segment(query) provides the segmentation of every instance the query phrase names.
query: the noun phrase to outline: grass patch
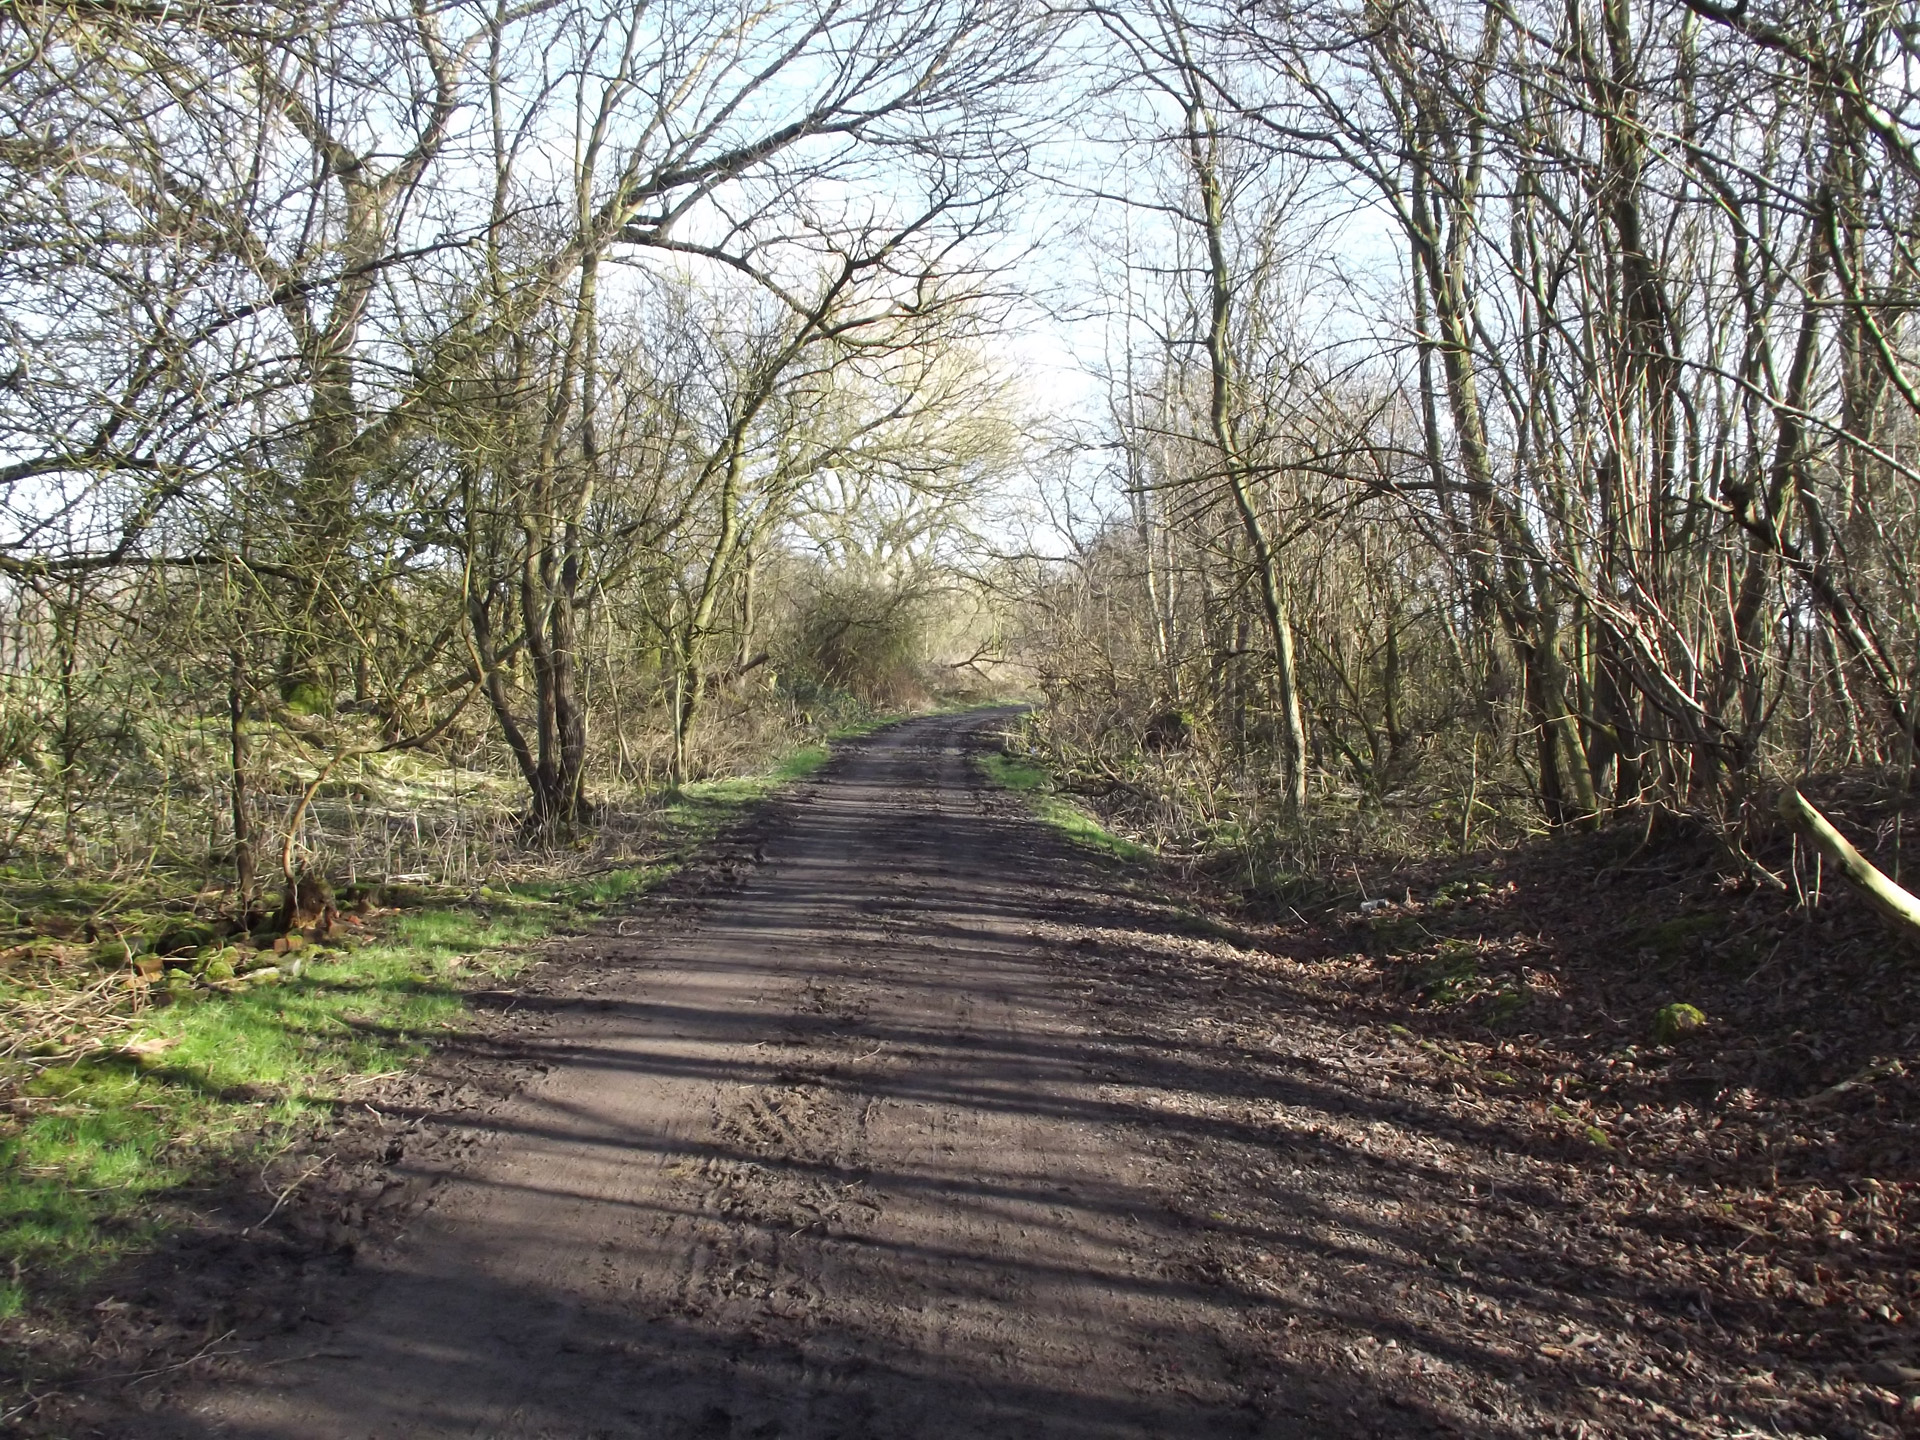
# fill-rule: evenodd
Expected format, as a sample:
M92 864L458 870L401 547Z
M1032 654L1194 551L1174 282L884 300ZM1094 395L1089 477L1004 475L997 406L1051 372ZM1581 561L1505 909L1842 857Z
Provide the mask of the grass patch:
M825 764L830 754L827 744L813 744L795 749L782 758L771 771L770 778L775 785L790 783L809 778Z
M979 766L992 783L1022 796L1036 816L1077 844L1120 859L1134 861L1152 857L1152 850L1107 830L1082 807L1054 792L1050 773L1031 760L994 750L978 756Z
M466 899L387 914L344 941L308 948L273 981L212 983L180 971L151 987L148 1006L73 1037L76 1053L20 1059L0 1079L10 1100L0 1112L0 1321L80 1287L125 1255L153 1243L166 1221L165 1199L240 1163L262 1163L307 1127L318 1127L367 1080L405 1067L425 1054L433 1038L464 1026L467 992L512 981L534 962L534 944L635 900L660 884L717 831L777 789L815 773L829 758L825 744L793 750L761 775L688 784L658 812L665 853L654 863L567 878L485 887ZM65 989L129 995L127 975L96 963L77 939L55 969L36 952L0 976L0 998L55 999ZM104 886L52 883L7 887L22 922L35 912L82 917L101 913L112 899Z
M407 911L369 942L316 955L294 978L237 990L189 989L140 1017L117 1046L38 1071L16 1089L13 1118L0 1138L0 1269L12 1276L15 1294L0 1301L18 1310L30 1287L83 1283L126 1251L151 1241L158 1223L154 1200L248 1154L270 1150L303 1123L323 1120L353 1081L401 1066L423 1053L430 1036L460 1025L466 989L510 979L532 962L528 948L579 911L571 905L551 913L493 913L486 907Z
M776 764L761 774L692 781L672 793L657 818L668 838L675 859L684 858L734 820L784 786L810 777L826 763L830 752L826 743L803 746L782 757Z
M672 862L661 863L605 870L558 880L515 881L498 890L486 886L480 892L481 904L491 907L497 905L509 910L548 910L549 930L584 920L637 899L667 879L678 866Z

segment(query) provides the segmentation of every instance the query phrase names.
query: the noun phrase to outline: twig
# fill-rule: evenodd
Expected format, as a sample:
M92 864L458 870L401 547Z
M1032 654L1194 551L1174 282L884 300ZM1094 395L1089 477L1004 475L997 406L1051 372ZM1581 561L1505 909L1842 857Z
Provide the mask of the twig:
M272 1220L297 1189L315 1176L335 1157L330 1152L279 1193L271 1209L259 1222L241 1231L241 1235L244 1239L255 1230L263 1227Z
M214 1347L234 1337L237 1332L231 1329L210 1341L198 1351L184 1360L143 1372L138 1372L122 1377L129 1388L144 1381L186 1368L215 1353L226 1354L238 1353L237 1351L215 1352Z
M57 1392L57 1388L38 1395L30 1395L23 1403L0 1415L0 1425L4 1425L26 1413Z
M288 1364L297 1364L319 1359L361 1359L361 1352L322 1349L296 1356L289 1356L260 1362L258 1368L268 1368Z

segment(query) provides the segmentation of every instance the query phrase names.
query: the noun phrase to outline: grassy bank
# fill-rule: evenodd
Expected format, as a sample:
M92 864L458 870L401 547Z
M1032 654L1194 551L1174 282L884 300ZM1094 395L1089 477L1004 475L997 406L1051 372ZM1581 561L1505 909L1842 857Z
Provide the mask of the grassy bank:
M697 782L671 795L649 816L644 856L590 873L537 875L466 892L428 885L376 889L328 932L277 953L268 937L228 935L194 924L193 884L159 873L120 891L26 874L0 874L0 919L11 909L17 940L0 958L0 1010L7 1021L0 1075L0 1320L79 1289L110 1263L156 1238L161 1198L235 1165L261 1163L379 1079L418 1060L440 1032L460 1027L468 993L509 983L535 961L540 942L581 928L662 883L718 830L782 786L809 776L829 758L825 743L792 751L762 774Z
M1037 817L1080 845L1123 860L1138 860L1151 856L1151 850L1106 829L1089 811L1056 791L1052 775L1035 760L994 749L978 757L981 768L991 783L1020 795Z

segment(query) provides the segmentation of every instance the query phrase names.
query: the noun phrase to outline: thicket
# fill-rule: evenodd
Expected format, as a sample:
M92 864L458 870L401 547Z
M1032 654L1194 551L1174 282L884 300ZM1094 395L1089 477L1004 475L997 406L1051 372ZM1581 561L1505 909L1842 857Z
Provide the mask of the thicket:
M1139 832L1197 851L1226 844L1285 870L1354 853L1430 851L1655 811L1685 811L1743 850L1782 780L1854 767L1904 788L1914 762L1920 658L1920 512L1913 335L1920 179L1911 6L1891 4L1374 3L1309 7L1149 2L1101 8L1095 54L1112 177L1089 186L1119 219L1106 234L1101 287L1110 307L1107 422L1081 439L1115 505L1082 530L1073 560L1038 572L1029 639L1048 699L1035 730L1059 763Z

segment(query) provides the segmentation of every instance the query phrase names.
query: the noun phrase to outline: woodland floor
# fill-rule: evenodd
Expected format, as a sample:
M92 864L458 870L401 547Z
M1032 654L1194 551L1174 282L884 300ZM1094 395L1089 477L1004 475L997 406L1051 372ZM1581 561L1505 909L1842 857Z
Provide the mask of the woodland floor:
M1544 847L1453 873L1407 874L1365 918L1223 925L1198 917L1206 898L1151 871L1079 849L983 782L974 761L996 719L978 714L911 721L851 748L626 919L556 949L521 988L486 997L468 1029L305 1150L198 1200L194 1225L101 1291L76 1379L16 1419L45 1433L159 1436L684 1436L1891 1435L1920 1429L1912 1183L1920 1163L1910 971L1860 930L1760 911L1687 848ZM1648 1043L1653 1011L1675 999L1701 1006L1707 1026L1663 1048ZM1816 989L1802 958L1830 954Z

